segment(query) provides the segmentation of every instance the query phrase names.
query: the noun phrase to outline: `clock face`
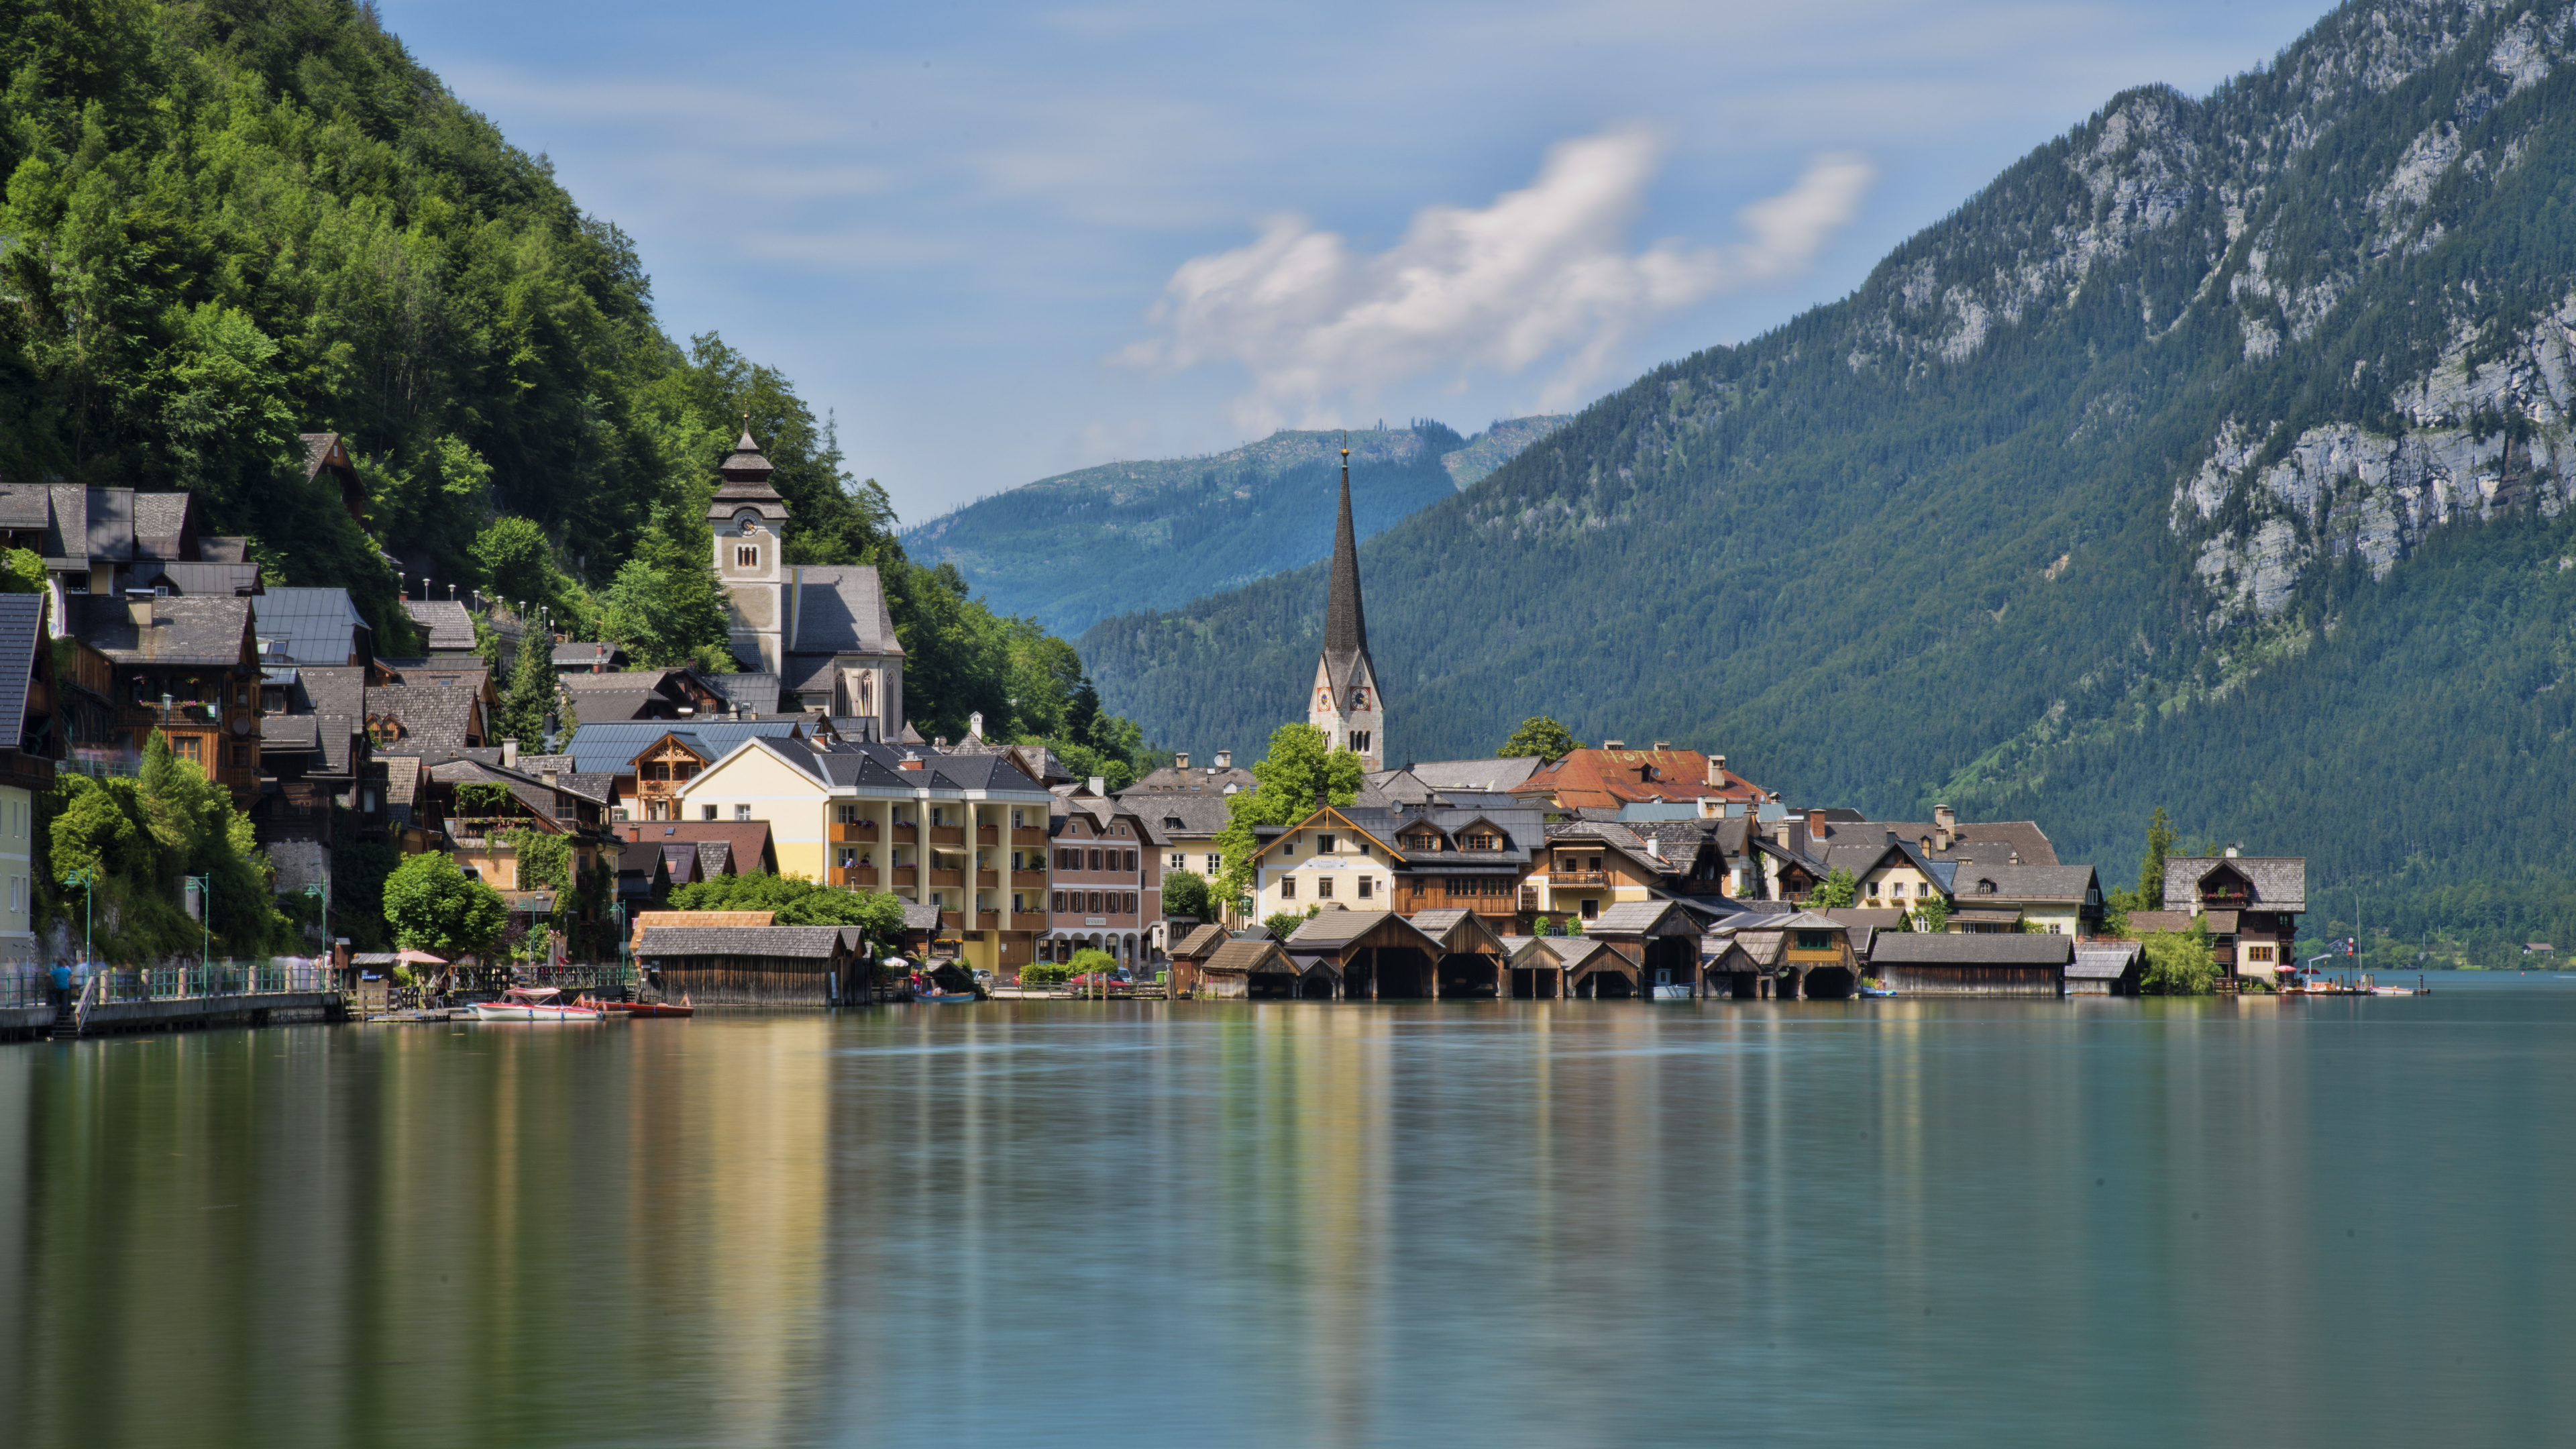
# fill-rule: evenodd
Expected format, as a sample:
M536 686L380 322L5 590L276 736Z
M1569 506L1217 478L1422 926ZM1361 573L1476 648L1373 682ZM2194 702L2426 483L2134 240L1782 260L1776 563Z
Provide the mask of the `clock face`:
M1330 712L1334 706L1329 688L1319 688L1317 698L1316 706L1319 711Z
M1368 693L1366 689L1354 689L1351 693L1351 709L1356 712L1368 709Z

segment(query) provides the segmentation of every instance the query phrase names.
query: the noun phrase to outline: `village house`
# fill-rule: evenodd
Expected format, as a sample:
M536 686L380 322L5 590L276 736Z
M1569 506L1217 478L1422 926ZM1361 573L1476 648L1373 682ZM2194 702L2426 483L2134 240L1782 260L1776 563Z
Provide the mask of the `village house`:
M942 935L977 969L1014 969L1035 959L1036 942L1049 931L1047 862L1049 814L1055 798L1008 753L962 753L840 740L826 748L799 738L752 735L675 790L680 814L702 820L768 823L779 872L853 889L887 892L935 910Z
M248 808L260 792L260 666L251 599L241 595L174 597L137 589L120 598L96 594L68 594L65 632L89 646L110 665L105 694L114 710L80 717L84 727L103 727L101 735L71 739L73 757L111 766L137 762L151 733L164 733L176 758L192 763L232 791L237 803Z
M611 781L613 818L645 822L679 820L678 792L713 762L748 738L798 739L810 737L812 727L799 720L748 721L714 718L681 722L614 720L599 722L584 719L563 747L573 773L607 775Z
M1947 928L1953 933L2014 932L2084 936L2100 934L2103 899L2096 874L2091 866L1993 864L1971 861L1956 865L1951 890L1952 907Z
M2189 930L2198 920L2211 936L2214 963L2222 975L2274 977L2295 964L2293 953L2299 918L2305 911L2305 859L2298 857L2248 857L2232 846L2220 857L2170 857L2166 863L2162 912L2135 912L2128 917L2132 934Z
M1161 884L1165 866L1163 846L1154 841L1144 815L1135 807L1101 793L1105 782L1095 776L1083 787L1057 794L1050 816L1050 842L1046 858L1030 863L1047 874L1048 934L1038 949L1041 960L1068 961L1077 949L1104 950L1133 970L1148 961L1162 915Z
M46 646L43 624L47 598L39 594L0 594L0 894L0 964L36 961L39 948L34 928L36 800L53 786L56 754L64 747L53 720L52 652Z
M1611 821L1578 820L1547 827L1544 848L1535 855L1522 892L1518 912L1533 925L1538 915L1587 922L1617 904L1658 899L1672 867L1661 855L1660 838L1641 836L1624 825Z

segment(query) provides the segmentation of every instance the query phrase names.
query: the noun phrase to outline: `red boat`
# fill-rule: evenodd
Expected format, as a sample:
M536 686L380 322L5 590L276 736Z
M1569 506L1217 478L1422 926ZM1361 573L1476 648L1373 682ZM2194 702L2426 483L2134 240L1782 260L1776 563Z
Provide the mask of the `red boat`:
M633 1018L650 1017L688 1018L694 1016L694 1007L685 994L680 1004L615 1001L589 1001L585 998L586 1003L600 1010Z

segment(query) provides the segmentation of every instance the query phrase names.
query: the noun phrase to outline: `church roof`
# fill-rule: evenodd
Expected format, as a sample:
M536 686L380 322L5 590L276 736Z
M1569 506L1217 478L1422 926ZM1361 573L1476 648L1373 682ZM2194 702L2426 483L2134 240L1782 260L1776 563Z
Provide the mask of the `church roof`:
M1338 692L1364 671L1373 681L1373 666L1369 664L1349 481L1348 446L1343 449L1341 489L1330 578L1330 588L1323 657L1329 684Z
M721 483L707 511L710 522L726 523L746 507L770 522L782 523L789 517L783 498L768 481L776 469L761 453L746 428L733 449L719 464Z

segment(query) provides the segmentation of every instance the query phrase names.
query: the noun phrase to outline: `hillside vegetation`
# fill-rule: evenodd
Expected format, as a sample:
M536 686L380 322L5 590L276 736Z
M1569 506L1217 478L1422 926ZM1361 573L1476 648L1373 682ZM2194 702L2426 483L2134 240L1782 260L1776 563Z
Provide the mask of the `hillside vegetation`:
M924 734L959 735L978 709L994 733L1057 738L1073 750L1141 751L1135 732L1092 708L1080 663L1061 639L974 602L957 572L911 565L883 489L849 475L830 419L816 419L787 380L707 333L680 344L660 330L643 261L616 225L581 211L542 159L513 148L351 0L0 0L0 477L194 491L218 532L246 534L273 581L349 588L387 654L411 647L387 551L410 573L547 606L579 632L610 631L654 664L709 659L723 646L703 514L717 459L746 425L764 448L791 509L790 562L877 564L912 664L906 694ZM371 535L306 484L297 433L344 433L372 494Z
M1323 559L1331 550L1343 432L1284 431L1212 457L1107 464L1021 486L905 531L905 545L922 561L956 564L999 611L1031 614L1050 629L1079 630L1110 614L1182 604L1202 595ZM1501 422L1471 440L1435 421L1349 432L1356 525L1365 538L1478 480L1565 420L1538 416Z
M1675 361L1600 402L1480 484L1393 527L1362 550L1374 655L1389 702L1390 759L1485 753L1524 715L1551 713L1585 737L1667 738L1708 747L1794 798L1916 817L1936 797L1975 814L2039 817L2074 858L2126 877L2147 812L2164 802L2184 831L2311 857L2316 886L2367 885L2374 925L2576 936L2570 710L2576 707L2576 556L2567 423L2576 336L2576 79L2568 4L2347 4L2268 65L2196 100L2159 87L2128 91L1884 259L1857 292L1748 343ZM1108 701L1178 748L1243 747L1298 711L1323 622L1323 572L1313 567L1189 605L1105 620L1080 641Z

